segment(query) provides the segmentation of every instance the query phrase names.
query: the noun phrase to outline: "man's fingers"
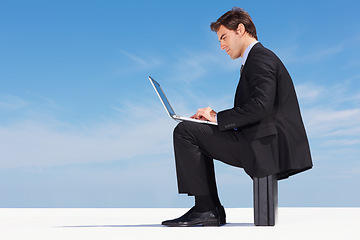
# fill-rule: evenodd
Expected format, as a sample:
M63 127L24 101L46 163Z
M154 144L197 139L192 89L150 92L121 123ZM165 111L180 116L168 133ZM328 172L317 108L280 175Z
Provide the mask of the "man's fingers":
M211 107L207 107L205 108L199 108L196 113L195 115L194 113L194 115L190 117L194 119L205 120L210 120L211 117L216 115L217 113L210 108Z

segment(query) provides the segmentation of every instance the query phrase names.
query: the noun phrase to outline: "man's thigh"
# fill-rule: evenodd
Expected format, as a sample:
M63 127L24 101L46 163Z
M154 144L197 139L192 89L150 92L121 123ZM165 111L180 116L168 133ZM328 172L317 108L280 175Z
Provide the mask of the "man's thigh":
M254 156L251 149L249 144L242 133L242 132L234 130L223 131L219 131L218 126L207 124L196 123L190 122L183 122L179 123L174 132L174 134L179 134L186 138L199 147L201 153L213 159L216 159L233 166L242 167L249 164L249 161L253 161Z

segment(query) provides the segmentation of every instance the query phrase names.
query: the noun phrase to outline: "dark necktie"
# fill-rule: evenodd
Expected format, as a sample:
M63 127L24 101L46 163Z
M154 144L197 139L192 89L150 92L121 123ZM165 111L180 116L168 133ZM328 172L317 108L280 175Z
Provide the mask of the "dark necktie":
M242 73L244 66L245 65L241 65L240 74Z

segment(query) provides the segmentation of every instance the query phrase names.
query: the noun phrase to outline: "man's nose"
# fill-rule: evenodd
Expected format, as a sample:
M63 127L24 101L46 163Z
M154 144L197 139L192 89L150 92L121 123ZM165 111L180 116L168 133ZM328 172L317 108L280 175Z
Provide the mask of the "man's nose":
M220 43L220 47L222 51L223 50L225 49L225 45L222 43Z

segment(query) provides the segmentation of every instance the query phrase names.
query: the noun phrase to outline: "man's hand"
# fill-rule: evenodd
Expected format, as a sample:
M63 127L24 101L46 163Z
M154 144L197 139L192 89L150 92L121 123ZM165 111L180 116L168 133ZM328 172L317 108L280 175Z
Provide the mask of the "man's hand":
M216 115L217 113L209 107L205 107L207 108L202 108L197 110L197 113L192 116L190 117L194 119L210 121L216 123Z

